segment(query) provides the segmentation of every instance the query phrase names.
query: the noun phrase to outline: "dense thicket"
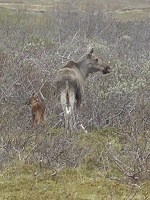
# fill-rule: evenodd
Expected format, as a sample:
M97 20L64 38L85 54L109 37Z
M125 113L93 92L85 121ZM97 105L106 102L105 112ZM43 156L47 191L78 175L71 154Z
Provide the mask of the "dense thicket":
M105 76L99 73L90 76L86 82L85 93L82 106L81 111L77 119L78 123L82 123L88 130L99 129L103 127L113 127L118 130L118 134L115 138L121 137L121 145L113 150L110 144L109 148L105 142L104 146L108 151L106 155L111 157L116 164L116 158L121 162L127 162L131 168L125 167L125 172L149 171L149 154L150 106L149 102L150 90L150 20L140 21L117 21L107 14L97 10L91 6L88 10L77 12L70 5L64 10L58 8L51 12L31 13L27 12L2 10L0 17L0 82L1 86L0 91L1 111L1 147L0 151L2 164L6 163L12 159L13 155L24 151L27 146L32 143L34 137L35 144L28 149L29 153L27 156L28 161L43 159L50 166L56 166L59 162L63 163L67 161L67 165L74 165L80 162L86 153L89 152L89 147L79 148L74 142L74 138L70 136L51 138L55 134L53 129L62 127L63 123L63 117L59 101L54 95L55 83L55 75L58 69L69 59L78 60L90 47L94 47L96 55L102 58L111 65L111 73ZM41 143L36 133L31 133L30 111L25 103L29 96L34 91L42 93L46 100L43 99L46 109L46 126L45 135ZM68 148L67 153L59 160L59 154L66 148ZM117 154L117 158L112 156Z

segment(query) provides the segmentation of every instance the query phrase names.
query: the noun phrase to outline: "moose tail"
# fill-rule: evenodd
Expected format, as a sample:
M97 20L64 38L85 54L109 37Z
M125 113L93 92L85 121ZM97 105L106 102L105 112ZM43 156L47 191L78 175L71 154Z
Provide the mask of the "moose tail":
M70 102L69 89L69 84L67 80L66 83L66 113L67 115L71 114L71 109Z

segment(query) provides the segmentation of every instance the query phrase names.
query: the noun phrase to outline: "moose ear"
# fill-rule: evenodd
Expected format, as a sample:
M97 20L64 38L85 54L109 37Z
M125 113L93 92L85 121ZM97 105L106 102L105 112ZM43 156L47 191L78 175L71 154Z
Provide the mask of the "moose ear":
M38 98L38 97L37 93L33 92L31 96L31 97Z
M35 96L35 92L34 91L31 95L32 97Z
M86 58L91 58L91 57L93 53L94 49L92 48L88 54L86 54Z
M89 53L92 55L92 54L94 50L94 48L92 48Z

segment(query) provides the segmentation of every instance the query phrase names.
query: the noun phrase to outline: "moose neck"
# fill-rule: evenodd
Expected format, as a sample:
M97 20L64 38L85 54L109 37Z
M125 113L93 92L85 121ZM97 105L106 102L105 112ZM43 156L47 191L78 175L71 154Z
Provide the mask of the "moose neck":
M88 76L90 72L88 67L86 63L83 61L79 61L78 64L78 68L79 68L83 78L85 80Z

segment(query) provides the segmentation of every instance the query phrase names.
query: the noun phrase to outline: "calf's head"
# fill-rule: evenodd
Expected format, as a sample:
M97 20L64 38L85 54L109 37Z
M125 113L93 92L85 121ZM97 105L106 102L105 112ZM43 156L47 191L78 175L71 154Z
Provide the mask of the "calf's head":
M32 93L32 94L29 99L29 104L31 104L32 106L33 102L38 102L39 101L35 93Z

